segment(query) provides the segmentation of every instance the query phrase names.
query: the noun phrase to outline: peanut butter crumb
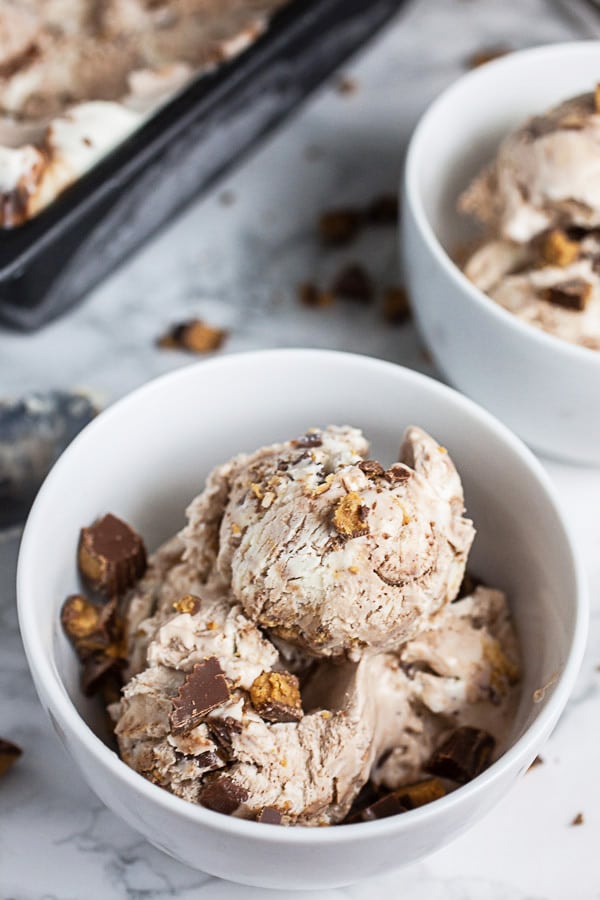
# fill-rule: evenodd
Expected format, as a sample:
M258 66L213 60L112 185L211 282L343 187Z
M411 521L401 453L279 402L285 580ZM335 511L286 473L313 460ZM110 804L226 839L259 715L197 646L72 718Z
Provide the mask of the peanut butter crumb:
M231 531L234 535L238 535L241 533L241 529L239 525L236 523L232 523L231 527Z
M261 500L264 498L264 494L259 484L255 483L251 483L251 489L257 498L257 499Z
M359 573L359 569L357 566L353 565L350 565L348 571L353 574L357 574Z
M568 266L578 258L580 251L580 246L578 242L570 239L562 229L552 229L546 236L542 248L542 253L544 261L551 265L562 267Z
M338 533L347 537L356 537L368 533L368 526L367 521L368 509L362 504L362 500L360 496L357 492L351 491L337 502L333 515L333 524Z

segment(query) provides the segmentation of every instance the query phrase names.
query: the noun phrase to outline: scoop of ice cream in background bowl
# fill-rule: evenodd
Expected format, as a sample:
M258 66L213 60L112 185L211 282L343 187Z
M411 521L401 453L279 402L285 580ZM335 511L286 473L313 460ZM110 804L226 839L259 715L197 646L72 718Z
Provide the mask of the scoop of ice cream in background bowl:
M417 325L440 370L449 382L499 417L535 449L549 456L592 465L600 465L600 284L594 261L599 251L596 229L600 220L600 119L596 107L595 88L600 79L600 42L578 42L515 52L466 74L434 101L416 128L408 150L404 180L401 251Z
M586 594L580 565L543 469L517 438L477 405L433 380L385 362L333 352L281 350L229 357L184 368L141 388L98 417L61 456L38 495L25 530L19 562L18 593L21 631L37 690L63 744L101 800L151 842L188 865L241 883L284 889L340 886L400 867L448 843L494 806L531 763L564 707L580 663L586 635ZM368 768L373 727L384 747L399 719L381 714L399 694L394 681L413 673L424 706L451 717L465 699L439 685L462 685L459 663L477 662L482 610L496 610L496 635L506 634L502 594L493 590L453 604L467 552L471 571L507 596L520 646L520 697L490 766L471 781L419 808L377 820L327 827L300 827L337 821L331 805L320 820L300 813L292 825L295 797L285 777L279 786L262 777L280 756L266 744L285 732L305 735L298 747L310 762L295 769L296 753L285 767L300 779L320 765L339 768L340 798L355 764ZM244 690L265 687L279 651L293 668L294 652L316 651L341 696L323 699L324 684L303 688L303 705L328 704L333 715L274 725L245 707L256 742L241 766L229 768L230 780L262 792L272 805L288 790L290 824L278 827L218 812L192 800L193 781L164 790L162 778L178 776L204 723L192 733L179 730L187 694L180 655L196 653L193 664L210 668L210 634L235 643L238 653L224 664L233 694L226 702L232 716ZM135 673L122 703L117 731L123 760L108 743L103 709L81 693L77 659L61 628L60 611L66 597L81 589L76 565L79 530L110 511L131 524L152 551L185 525L184 511L215 469L203 498L193 505L183 540L189 551L181 563L181 547L168 544L140 582L141 619L147 598L165 621L147 654L143 625L131 632L143 651L132 662ZM323 590L340 598L342 614L319 643L312 580L299 600L280 589L314 564L308 545L367 580L366 595L356 594L352 608L380 600L360 555L375 561L383 535L382 519L391 503L407 511L406 532L415 566L424 554L431 562L414 570L415 594L406 593L404 559L384 558L387 598L399 609L416 601L423 616L432 613L433 633L415 632L409 616L402 660L394 673L376 651L389 649L384 629L375 621L358 663L348 633L344 591L328 590L329 568L323 567ZM290 552L270 557L274 508L308 521L307 495L334 541L324 548L319 535L289 531ZM214 572L213 592L198 611L190 599L174 614L169 591L191 590L204 566ZM172 733L144 730L139 711L153 707L173 724ZM407 762L393 753L380 758L378 777L388 783ZM142 776L152 743L160 744L164 769ZM198 542L198 534L220 521L218 542ZM342 647L346 652L345 669L327 658ZM448 575L441 582L426 574L438 564ZM444 625L424 599L443 605ZM418 534L436 524L430 540L422 545ZM269 587L263 596L244 589L258 583ZM262 532L255 524L259 505L265 524ZM248 724L232 737L234 751ZM306 742L314 731L316 757ZM279 449L255 452L279 441ZM199 545L211 552L195 558ZM253 623L265 614L261 632ZM213 673L224 690L223 673ZM436 678L442 659L448 668Z

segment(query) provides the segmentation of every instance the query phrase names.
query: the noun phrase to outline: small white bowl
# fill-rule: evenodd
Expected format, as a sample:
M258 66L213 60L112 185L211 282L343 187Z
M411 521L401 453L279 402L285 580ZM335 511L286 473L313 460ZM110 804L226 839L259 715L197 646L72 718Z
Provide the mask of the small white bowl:
M543 47L514 53L466 74L434 101L414 132L407 155L403 196L402 237L403 264L419 330L441 371L453 385L494 413L533 447L547 455L584 463L600 464L600 352L573 345L520 321L469 282L449 256L472 230L456 210L457 197L484 163L492 159L502 138L534 113L540 113L563 100L593 88L600 79L600 42L580 42Z
M147 384L103 413L71 444L50 473L35 502L23 536L18 569L18 601L21 632L37 691L64 745L99 798L151 842L190 866L242 883L284 889L340 886L392 870L438 849L476 821L497 802L535 757L564 707L581 660L587 624L584 578L545 472L529 451L503 426L471 402L436 381L386 362L333 352L283 350L231 356L190 366ZM450 795L423 808L386 820L331 828L274 827L224 816L174 797L127 767L98 737L99 710L79 691L77 663L59 625L59 611L64 598L78 588L76 549L80 527L108 510L117 513L141 532L152 549L183 524L184 506L201 489L209 468L232 455L328 423L351 423L363 428L372 441L372 453L387 462L395 461L404 426L418 422L447 446L462 475L469 511L479 528L471 562L476 572L508 592L522 645L524 662L523 698L504 754L482 775Z

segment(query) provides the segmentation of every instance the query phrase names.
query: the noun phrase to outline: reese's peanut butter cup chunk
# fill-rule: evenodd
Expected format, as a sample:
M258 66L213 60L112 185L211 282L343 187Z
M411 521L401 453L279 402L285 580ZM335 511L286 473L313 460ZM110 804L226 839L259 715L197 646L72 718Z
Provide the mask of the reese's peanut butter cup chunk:
M454 730L438 747L434 752L426 768L430 773L464 784L479 775L488 766L495 745L495 741L492 735L483 730L468 726L463 726Z
M201 602L199 598L191 594L187 594L172 603L174 611L180 614L184 614L195 615L199 610L201 606Z
M107 514L89 527L81 529L78 553L78 564L81 575L91 588L107 596L120 595L133 585L143 574L146 568L146 553L143 540L130 526L112 514Z
M298 678L288 673L268 672L263 672L254 681L250 690L251 701L257 713L265 720L273 723L296 722L303 718L303 713Z
M216 745L222 758L228 761L234 758L233 745L233 736L242 733L242 726L240 722L232 717L228 716L224 718L218 718L212 717L206 722L211 739Z
M248 792L240 785L227 776L222 776L207 783L203 788L199 795L199 800L200 804L211 810L224 814L231 815L237 810L241 803L245 802L248 798Z
M358 463L358 466L365 475L370 479L374 480L385 477L385 469L380 463L374 460L364 460Z
M277 825L281 824L282 816L280 811L274 807L264 807L258 814L256 821L266 824L272 824Z
M367 521L368 509L363 505L361 497L357 492L351 491L338 501L333 512L333 524L337 532L342 536L353 538L368 533L368 526Z
M400 814L407 811L409 807L405 806L396 792L392 792L382 797L361 811L361 819L364 821L372 821Z
M544 261L551 265L562 267L568 266L577 259L580 253L580 245L578 241L572 239L561 229L556 228L545 234L542 244L542 254Z
M61 623L64 631L77 653L80 659L84 659L88 656L105 648L110 642L107 625L107 617L102 607L93 603L81 594L67 596L61 611Z
M0 777L6 774L7 772L22 754L22 749L15 744L5 739L0 739Z
M446 790L440 779L434 777L422 780L416 783L400 788L396 791L402 804L408 809L413 809L422 806L442 797L446 795Z
M334 296L356 301L362 303L369 303L373 297L373 285L370 275L362 265L355 263L343 267L335 277L331 285L331 291Z
M158 346L163 349L176 349L201 354L219 349L225 341L228 334L226 330L211 325L199 319L192 319L172 326L157 342Z
M578 311L584 310L592 294L593 290L592 285L582 278L572 278L560 283L546 287L541 289L540 294L541 299L569 310Z
M324 245L341 245L349 242L357 235L361 225L361 215L357 210L349 208L341 208L325 211L321 216L318 223L319 236Z
M230 692L228 684L217 657L210 657L195 665L179 689L179 693L173 700L173 709L170 715L170 721L173 732L178 733L185 733L196 727L205 716L214 709L226 702L230 697Z

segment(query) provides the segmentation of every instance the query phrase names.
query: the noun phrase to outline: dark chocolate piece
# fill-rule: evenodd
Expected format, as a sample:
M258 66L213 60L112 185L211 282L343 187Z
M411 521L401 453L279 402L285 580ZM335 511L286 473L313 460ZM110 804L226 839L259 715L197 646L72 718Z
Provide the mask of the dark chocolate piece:
M401 463L395 463L387 469L385 475L387 480L393 484L402 482L408 480L412 475L412 470L403 464Z
M332 282L331 289L332 293L336 296L357 301L363 303L369 303L373 297L373 287L371 279L364 267L358 264L350 264L340 270Z
M322 435L318 432L308 432L304 435L291 441L292 446L299 448L314 448L322 446Z
M488 766L495 745L495 741L492 735L483 730L467 726L463 726L454 730L440 745L434 752L426 768L430 773L464 784L479 775Z
M229 716L224 718L217 718L211 717L206 723L211 738L217 746L219 751L226 761L230 761L234 756L233 751L232 738L233 734L240 734L242 730L241 722Z
M381 464L374 460L364 460L359 463L358 466L361 470L368 478L373 479L385 477L385 470Z
M583 813L580 812L576 814L576 815L571 822L571 826L580 826L584 824L584 818Z
M79 569L82 576L92 589L111 597L122 594L142 576L146 568L146 552L142 538L127 524L112 514L107 514L92 525L81 530L78 554Z
M172 326L157 342L159 347L165 349L177 349L200 354L209 352L219 349L223 344L228 334L226 330L212 326L199 319L192 319Z
M368 806L362 811L361 815L362 821L372 821L396 815L407 811L408 809L401 801L396 792L391 792Z
M461 583L457 597L455 602L473 594L477 587L483 584L483 581L474 575L471 571L466 570Z
M6 773L22 754L21 748L9 741L4 739L0 739L0 777L6 774Z
M213 770L223 767L223 761L217 754L212 751L207 751L200 754L194 758L197 764L201 767L206 769Z
M584 310L591 296L593 289L591 284L582 278L573 278L563 282L540 289L540 297L544 300L569 310L578 311Z
M258 815L256 821L267 824L280 825L282 817L280 811L274 807L264 807Z
M222 669L216 657L211 657L195 665L179 689L178 695L173 698L173 709L170 715L170 721L173 732L178 733L185 733L196 727L209 712L226 702L230 697L229 687Z
M236 811L241 803L248 799L248 792L241 786L236 783L230 778L226 776L223 776L207 783L202 789L199 795L199 800L200 804L213 811L228 815L230 815Z
M288 673L268 672L263 672L254 681L250 690L251 701L256 711L264 720L275 723L292 722L299 722L303 715L299 685L297 677Z

